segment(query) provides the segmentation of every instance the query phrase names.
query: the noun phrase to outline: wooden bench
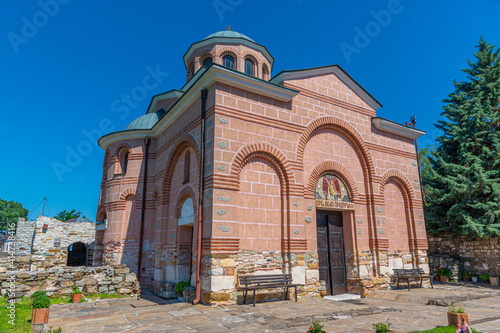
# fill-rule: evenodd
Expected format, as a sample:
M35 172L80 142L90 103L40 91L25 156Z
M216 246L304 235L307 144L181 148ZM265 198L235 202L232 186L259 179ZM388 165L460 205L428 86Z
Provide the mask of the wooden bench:
M395 277L397 280L397 289L399 289L399 281L402 280L407 280L408 290L410 290L410 279L414 279L415 280L420 279L420 287L422 287L422 282L424 278L429 278L430 283L432 288L433 288L432 277L428 274L426 274L422 268L418 268L420 269L394 269Z
M245 290L245 292L243 300L243 304L246 304L246 301L248 290L253 290L253 305L255 308L256 296L256 289L276 288L281 287L286 288L286 293L285 298L289 300L288 290L291 286L295 288L295 300L297 303L297 284L292 284L292 278L291 274L273 274L271 275L251 275L239 276L240 287L239 289Z

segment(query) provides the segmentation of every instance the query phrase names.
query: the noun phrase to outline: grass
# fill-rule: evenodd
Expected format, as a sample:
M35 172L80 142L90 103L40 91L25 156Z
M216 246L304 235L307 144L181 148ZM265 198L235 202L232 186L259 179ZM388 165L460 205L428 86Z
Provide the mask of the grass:
M8 305L7 298L0 297L0 333L14 332L17 333L32 333L31 316L32 312L30 298L24 298L19 302L15 302L15 319L14 321L15 325L13 325L8 322L10 318L6 316L10 313L10 309L7 308ZM90 300L94 301L99 299L118 298L122 298L127 296L122 295L108 294L94 293L82 297L81 302L87 302ZM67 296L50 296L51 305L58 304L72 303L71 297ZM58 328L54 327L53 330Z
M411 333L455 333L457 329L457 327L453 326L444 326L442 327L437 327L433 329L429 330L417 331ZM472 328L472 332L475 333L482 333L473 329Z

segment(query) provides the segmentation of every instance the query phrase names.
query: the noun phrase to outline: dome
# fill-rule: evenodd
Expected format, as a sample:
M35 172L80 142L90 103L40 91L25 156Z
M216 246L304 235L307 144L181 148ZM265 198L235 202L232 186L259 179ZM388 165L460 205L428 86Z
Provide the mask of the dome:
M242 38L250 41L255 42L254 40L247 36L242 34L235 31L231 31L225 30L227 31L220 31L210 35L205 38L206 39L208 39L214 37L237 38Z
M151 129L163 116L166 112L163 108L155 112L146 114L137 118L130 123L126 128L125 130L134 130Z
M66 222L88 222L92 223L94 222L89 219L88 218L79 216L80 217L75 218L72 218L65 221Z

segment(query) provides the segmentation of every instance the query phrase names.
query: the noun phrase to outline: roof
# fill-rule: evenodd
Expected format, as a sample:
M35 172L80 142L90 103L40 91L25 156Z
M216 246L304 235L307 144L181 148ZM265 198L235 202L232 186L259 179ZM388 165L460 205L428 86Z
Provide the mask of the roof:
M208 39L214 37L237 38L243 38L253 42L255 42L254 40L249 37L245 35L235 31L230 31L226 30L224 31L220 31L212 34L206 37L205 39Z
M148 113L137 118L130 123L126 128L126 130L143 129L151 129L163 116L166 112L163 108L155 112L149 113Z
M71 218L71 219L64 221L67 222L88 222L92 223L94 222L89 219L84 217L79 217L81 216L75 218Z

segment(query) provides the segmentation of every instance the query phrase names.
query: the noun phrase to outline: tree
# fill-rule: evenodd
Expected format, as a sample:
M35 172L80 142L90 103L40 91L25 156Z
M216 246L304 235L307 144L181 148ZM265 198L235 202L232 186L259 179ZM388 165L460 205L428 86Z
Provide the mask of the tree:
M7 201L0 198L0 230L13 229L17 228L17 221L18 217L24 218L26 219L28 214L28 210L23 207L22 204L14 201ZM16 228L8 228L8 222L15 224Z
M64 222L72 218L76 218L80 216L79 215L74 208L72 211L68 212L65 210L62 211L57 214L54 218Z
M437 146L434 155L430 156L431 174L424 177L424 184L428 195L426 208L427 218L427 227L430 232L450 232L455 235L467 235L473 238L482 237L500 236L500 60L500 49L490 45L481 37L474 61L467 60L469 68L462 70L466 75L466 81L454 82L455 90L445 98L442 115L446 120L440 120L435 126L444 133L437 138Z

